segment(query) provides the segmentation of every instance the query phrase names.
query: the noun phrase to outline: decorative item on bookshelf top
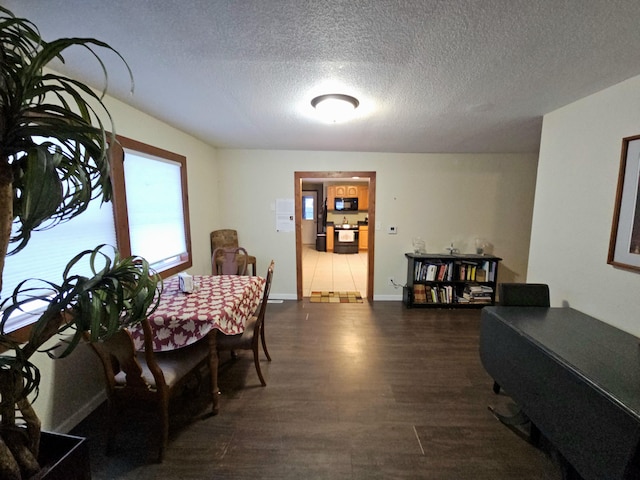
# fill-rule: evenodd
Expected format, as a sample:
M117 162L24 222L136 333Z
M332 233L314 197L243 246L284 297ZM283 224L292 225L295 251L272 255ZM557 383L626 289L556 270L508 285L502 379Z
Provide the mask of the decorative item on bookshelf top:
M414 249L414 253L419 254L426 254L426 245L423 239L419 237L415 237L412 241Z

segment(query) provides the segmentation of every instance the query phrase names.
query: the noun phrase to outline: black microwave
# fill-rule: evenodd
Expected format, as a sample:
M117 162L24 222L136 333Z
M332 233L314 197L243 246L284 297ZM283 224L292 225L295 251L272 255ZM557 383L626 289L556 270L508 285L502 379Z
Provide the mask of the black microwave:
M358 211L358 197L336 197L335 200L335 211Z

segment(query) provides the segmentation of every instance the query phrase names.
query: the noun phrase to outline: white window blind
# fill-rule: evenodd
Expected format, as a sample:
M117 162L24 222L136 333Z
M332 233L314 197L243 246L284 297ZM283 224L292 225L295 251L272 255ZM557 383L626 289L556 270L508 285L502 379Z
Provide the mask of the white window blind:
M121 244L116 246L123 253L145 257L155 271L168 275L191 266L187 215L188 209L186 193L182 190L186 183L186 161L179 161L132 149L119 149L125 155L115 162L124 167L112 169L113 190L119 193L113 197L115 203L101 204L100 199L94 200L85 212L67 222L45 230L34 232L26 247L18 253L6 258L0 302L10 296L18 284L28 278L45 280L57 284L61 283L63 271L70 260L84 250L92 250L102 243L115 247L119 236ZM27 315L13 315L5 330L11 331L33 321L34 317ZM88 275L92 274L85 263L84 269L76 267L73 274ZM149 146L120 137L125 142L131 142L144 149ZM150 146L152 151L172 154ZM125 174L114 177L116 170ZM117 226L114 217L119 217ZM115 228L120 228L118 236ZM31 305L36 308L37 301ZM121 218L126 213L127 219Z
M61 284L63 271L71 259L84 250L93 249L101 244L116 245L116 238L113 220L112 203L102 204L98 199L91 202L87 210L69 221L46 230L33 232L30 241L24 249L14 255L6 257L3 275L3 282L1 296L2 300L10 296L18 284L28 278L41 279L57 284ZM90 276L88 264L84 263L80 269L76 268L73 273ZM16 323L6 329L10 331L20 327L23 323ZM30 323L28 319L15 318L17 322L25 320Z
M161 265L170 262L175 258L186 254L187 250L184 223L181 181L181 164L144 153L125 148L124 170L131 250L131 254L142 256L156 269Z
M85 212L70 220L52 227L33 232L27 246L16 254L6 257L3 275L3 283L0 295L2 301L12 294L16 286L22 281L29 278L46 280L57 284L61 283L63 271L70 260L83 250L92 249L101 244L116 246L116 237L112 204L102 204L99 198L92 201ZM52 138L33 137L39 143L47 141L56 143L59 148L66 149ZM73 270L79 275L90 274L88 265L83 270ZM12 236L16 231L17 225L13 223L12 228ZM16 244L9 244L9 251L14 248Z

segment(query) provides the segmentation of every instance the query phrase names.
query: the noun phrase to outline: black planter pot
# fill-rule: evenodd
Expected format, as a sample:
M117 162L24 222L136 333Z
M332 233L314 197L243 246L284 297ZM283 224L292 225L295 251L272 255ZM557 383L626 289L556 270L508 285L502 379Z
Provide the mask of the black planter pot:
M85 438L62 434L47 432L42 432L40 450L39 460L42 470L35 478L45 480L90 480L91 476L88 444Z

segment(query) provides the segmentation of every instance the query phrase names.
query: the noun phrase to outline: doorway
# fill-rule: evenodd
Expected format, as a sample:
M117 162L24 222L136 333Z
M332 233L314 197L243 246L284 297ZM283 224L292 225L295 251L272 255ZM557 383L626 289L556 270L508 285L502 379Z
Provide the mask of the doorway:
M345 180L351 179L368 180L369 184L368 193L368 223L373 227L368 229L367 282L367 301L373 301L373 284L375 241L375 206L376 172L294 172L295 212L296 256L297 300L303 300L303 278L302 257L304 240L302 231L303 205L303 180L311 182Z

